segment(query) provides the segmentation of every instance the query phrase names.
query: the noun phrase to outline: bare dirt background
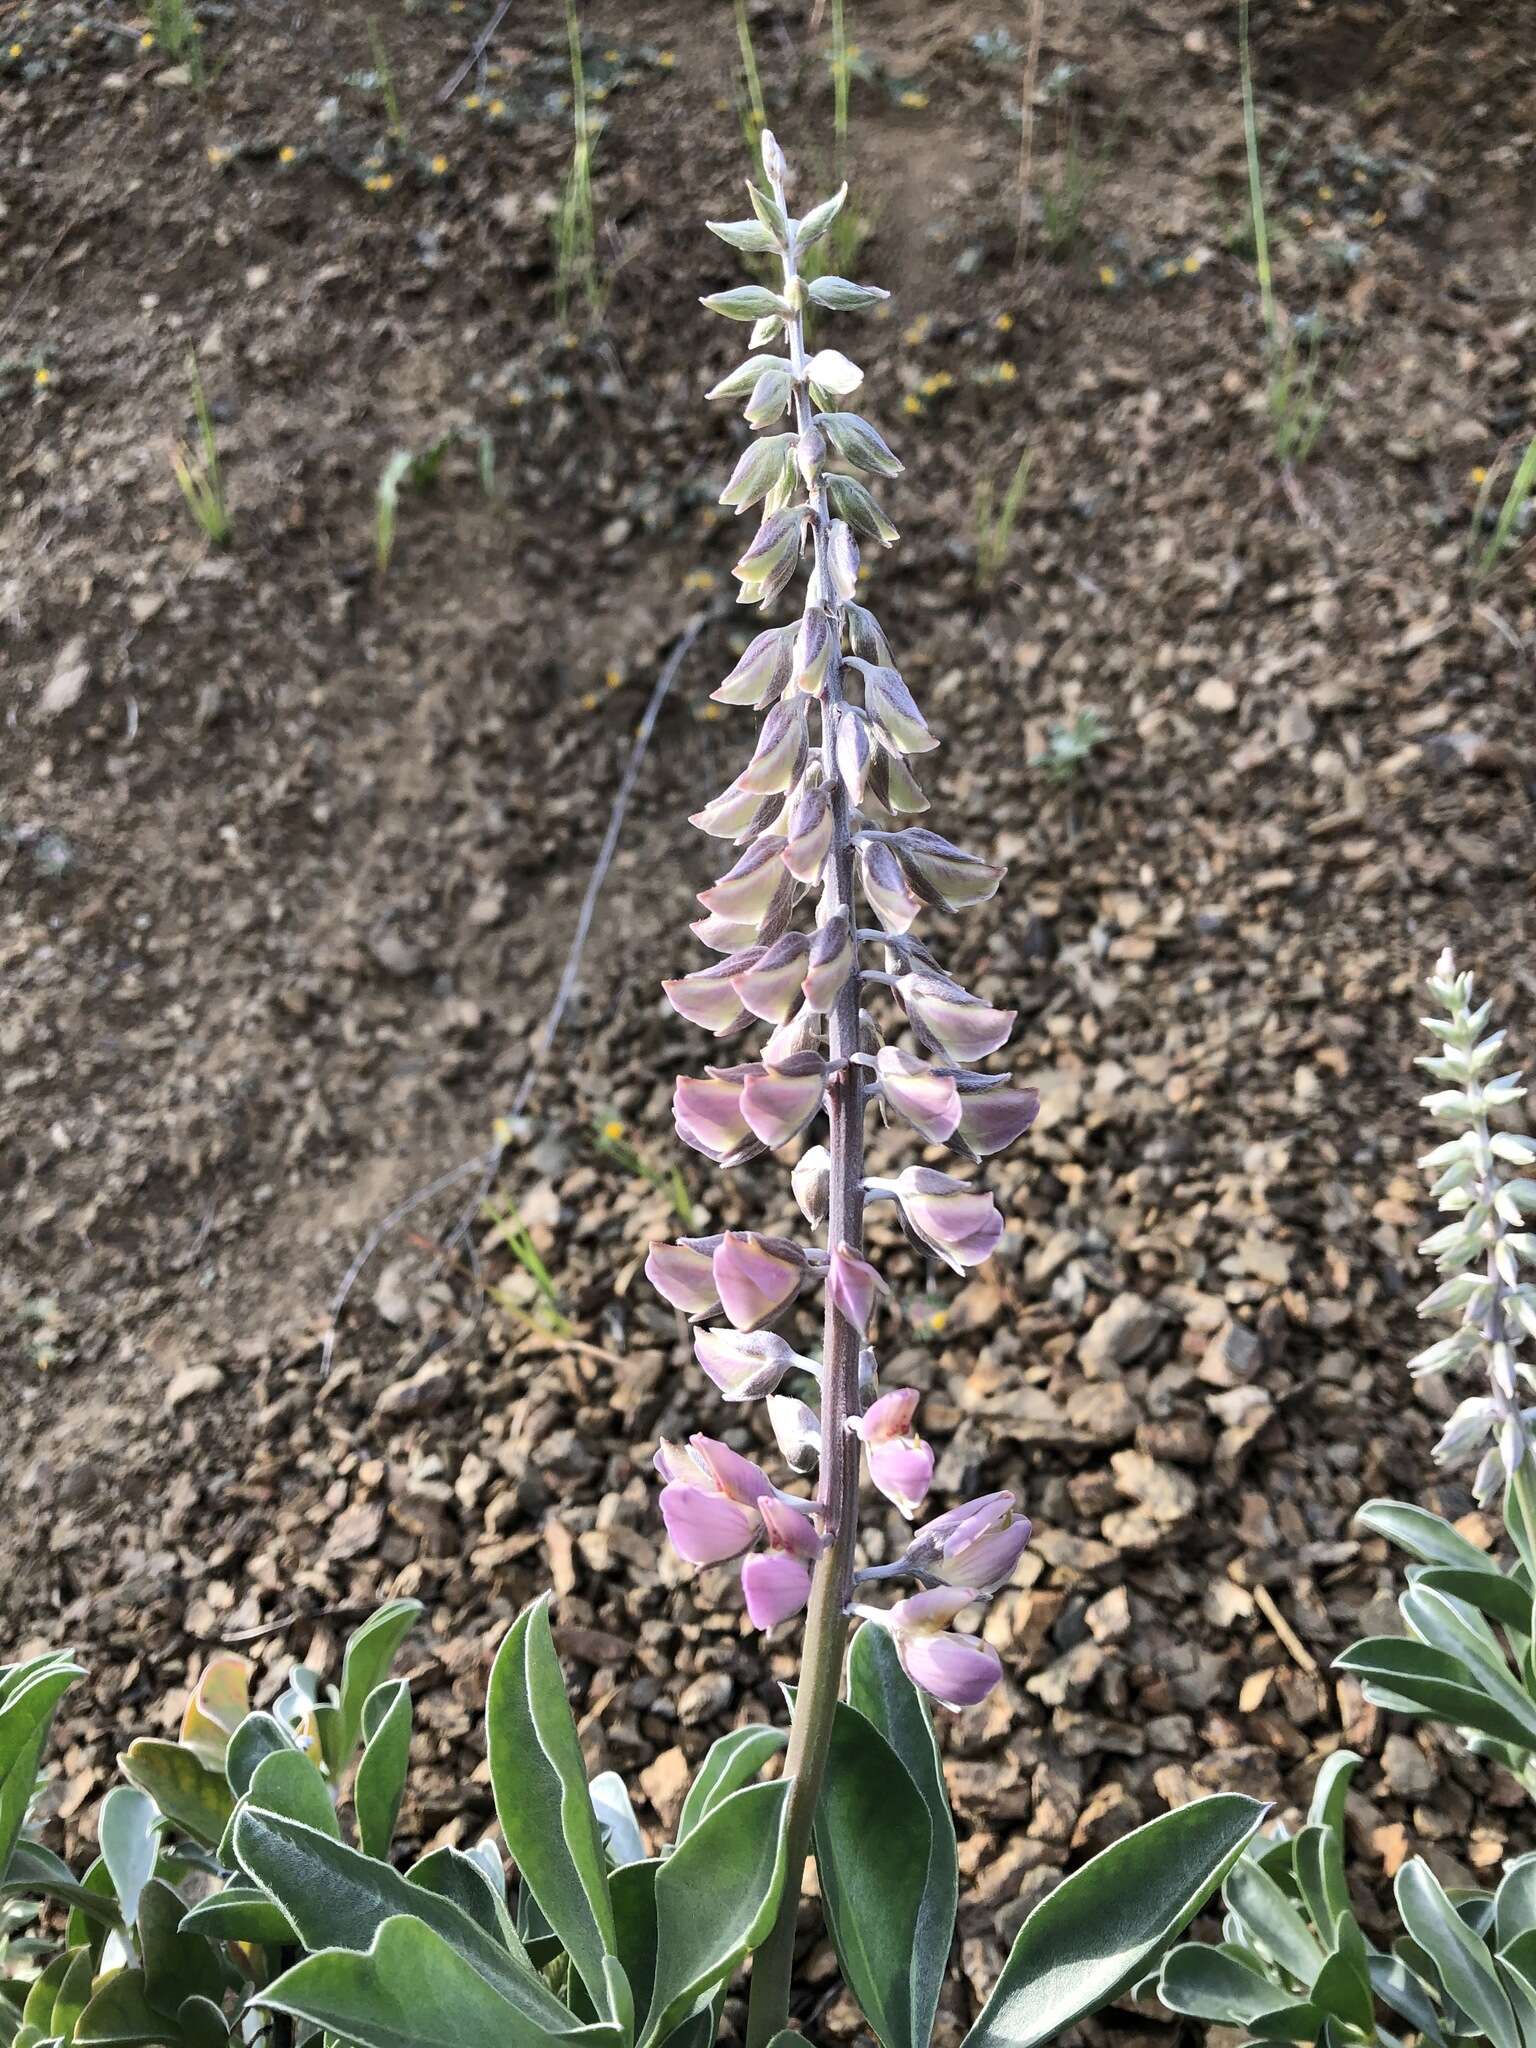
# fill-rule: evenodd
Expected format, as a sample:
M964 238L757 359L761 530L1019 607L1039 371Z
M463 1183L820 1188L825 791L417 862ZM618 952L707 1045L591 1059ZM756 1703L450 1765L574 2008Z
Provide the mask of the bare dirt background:
M209 1647L236 1636L264 1668L330 1656L348 1620L391 1591L428 1602L414 1657L421 1834L473 1839L490 1818L477 1708L504 1623L550 1579L588 1743L670 1819L692 1761L734 1720L773 1714L789 1662L746 1633L729 1575L684 1576L660 1545L647 1460L658 1433L725 1424L636 1269L668 1201L593 1145L604 1123L667 1168L671 1076L701 1053L654 986L693 954L684 924L711 857L684 817L733 773L748 727L706 701L742 629L728 601L733 538L711 505L741 430L699 400L740 339L695 308L731 269L699 218L733 210L744 166L732 9L681 0L593 9L583 23L604 121L595 196L613 295L600 330L555 317L549 231L569 148L563 24L552 5L520 5L450 106L436 101L479 22L455 1L376 10L410 143L387 156L364 6L204 9L207 89L179 84L130 11L33 0L0 24L0 691L0 1384L0 1592L9 1643L76 1642L95 1675L69 1709L52 1803L84 1835L123 1737L168 1722ZM1392 1732L1326 1666L1363 1621L1390 1615L1391 1568L1349 1516L1380 1490L1469 1510L1462 1480L1430 1477L1437 1390L1412 1390L1416 983L1453 936L1530 1040L1532 583L1523 554L1478 589L1465 572L1478 469L1528 420L1536 358L1529 175L1536 78L1520 6L1257 5L1253 33L1283 301L1324 316L1339 395L1313 462L1288 480L1268 452L1237 96L1235 9L1190 0L1047 9L1031 172L1036 197L1088 161L1092 188L1067 259L1015 258L1022 9L851 0L855 197L871 228L859 272L894 289L890 317L835 337L868 367L867 408L909 464L887 498L904 540L875 564L869 594L946 746L930 788L940 829L1011 864L1003 896L953 935L957 965L1021 1011L1015 1065L1046 1097L1039 1129L993 1176L1012 1227L994 1265L957 1291L891 1258L907 1309L883 1347L887 1379L923 1386L944 1489L1014 1486L1040 1529L1016 1590L990 1612L1010 1682L946 1732L968 1884L951 2019L994 1973L999 1945L1069 1860L1197 1788L1239 1786L1292 1804L1341 1736L1372 1754L1351 1814L1361 1885L1379 1884L1412 1845L1463 1879L1526 1841L1518 1793L1431 1740ZM318 1362L327 1301L371 1222L486 1143L547 1007L636 721L667 647L707 614L646 761L555 1068L535 1093L504 1171L584 1349L487 1312L404 1233L364 1276L328 1378ZM813 170L832 157L824 28L797 6L752 6L773 125ZM209 555L170 478L193 346L216 409L236 539ZM495 494L456 451L431 494L406 495L389 578L372 572L372 495L386 459L454 425L490 432ZM1026 445L1034 459L1008 572L978 591L970 504L978 475L1005 481ZM715 1222L778 1217L786 1178L772 1163L724 1185L687 1164L692 1197ZM1069 788L1032 767L1050 723L1091 706L1111 737ZM816 1952L817 2031L850 2032L829 1951ZM453 1220L454 1194L414 1219L423 1236Z

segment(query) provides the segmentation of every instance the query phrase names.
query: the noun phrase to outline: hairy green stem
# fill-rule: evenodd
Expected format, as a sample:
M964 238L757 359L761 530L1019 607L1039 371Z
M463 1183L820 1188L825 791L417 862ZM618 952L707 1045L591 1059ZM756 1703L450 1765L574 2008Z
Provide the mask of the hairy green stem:
M754 1955L746 2048L762 2048L787 2025L798 1913L812 1831L841 1686L858 1519L860 1447L847 1425L858 1412L859 1333L836 1311L829 1289L825 1312L821 1415L822 1449L818 1497L830 1542L816 1565L803 1640L802 1663L786 1761L786 1775L793 1780L786 1822L786 1867L779 1909L772 1931ZM828 1057L839 1069L828 1084L829 1246L862 1249L864 1150L864 1069L850 1063L859 1046L859 971L856 939L853 966L828 1023ZM849 804L835 762L836 723L841 703L841 607L827 574L828 516L825 479L818 473L809 488L818 591L831 615L834 648L821 701L821 751L833 816L833 837L822 884L827 912L845 911L854 932L854 861ZM784 294L794 310L787 322L797 432L804 434L814 426L805 378L805 348L793 232L784 259ZM774 180L774 197L784 205L783 187Z

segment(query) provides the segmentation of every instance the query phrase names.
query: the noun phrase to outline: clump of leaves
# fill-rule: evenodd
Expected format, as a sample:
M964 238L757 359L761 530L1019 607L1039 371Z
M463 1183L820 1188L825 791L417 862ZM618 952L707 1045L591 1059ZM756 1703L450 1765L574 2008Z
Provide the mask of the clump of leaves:
M1330 415L1339 390L1339 373L1325 374L1322 357L1323 329L1319 319L1289 321L1280 309L1275 292L1260 159L1250 49L1248 0L1240 0L1239 37L1243 123L1249 188L1252 241L1260 290L1265 355L1266 393L1274 454L1283 465L1303 464L1309 459Z
M454 426L422 450L396 449L386 462L375 493L375 560L380 577L388 572L395 544L399 500L402 490L428 491L438 482L446 455L455 447L465 446L474 449L479 480L486 497L493 495L495 480L495 450L489 429Z
M979 587L987 593L995 588L1007 564L1017 517L1027 486L1033 460L1033 451L1025 447L999 500L992 477L979 477L975 486L973 507L976 541L976 574Z
M223 547L229 543L232 533L213 418L194 352L187 351L187 374L195 425L195 440L177 438L171 453L172 469L185 503L210 546Z
M1035 763L1049 779L1060 784L1068 784L1076 780L1094 753L1109 737L1108 728L1098 713L1090 707L1076 711L1068 721L1055 724L1048 731L1045 747Z
M202 50L202 26L189 0L152 0L149 17L151 30L158 48L176 64L184 65L189 83L200 89L206 81Z
M1474 510L1471 541L1469 549L1474 584L1482 584L1506 554L1531 528L1530 506L1536 487L1536 435L1526 444L1495 517L1489 517L1499 465L1494 465L1483 478ZM1481 533L1487 536L1479 547L1476 539Z

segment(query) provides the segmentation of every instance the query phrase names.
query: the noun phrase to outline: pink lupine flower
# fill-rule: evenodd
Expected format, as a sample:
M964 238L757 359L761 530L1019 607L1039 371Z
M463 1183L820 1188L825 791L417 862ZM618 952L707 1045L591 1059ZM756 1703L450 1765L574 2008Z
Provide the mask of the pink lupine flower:
M995 895L1006 870L964 850L926 828L912 827L890 837L889 845L909 883L923 901L952 913L990 900Z
M793 658L792 679L795 689L813 697L821 694L837 642L824 611L818 608L805 612L796 639Z
M786 824L783 861L796 880L808 886L814 885L820 878L832 842L833 824L829 796L825 784L804 785L791 799Z
M818 928L812 938L807 969L802 984L802 992L808 1009L818 1015L826 1014L834 1008L853 967L853 944L849 921L845 913L837 912Z
M786 932L771 945L744 959L732 980L733 992L738 999L738 1005L764 1021L777 1025L785 1022L797 1007L810 955L810 939L800 932Z
M681 1556L695 1564L714 1564L742 1554L761 1534L760 1502L773 1494L772 1484L757 1467L722 1443L696 1433L685 1450L663 1439L655 1456L655 1466L665 1482L660 1501L669 1536Z
M771 800L744 788L739 778L697 812L690 815L690 823L709 836L738 841L747 836L755 836L754 827L761 829L766 820L763 815L766 811L771 815L773 808Z
M948 1625L978 1597L973 1589L946 1587L924 1590L885 1610L857 1604L851 1611L872 1624L888 1629L895 1638L899 1660L911 1680L943 1704L958 1710L980 1703L1002 1677L1002 1666L996 1650L980 1639L951 1632Z
M806 1512L776 1498L761 1501L759 1513L768 1548L745 1557L740 1571L748 1618L756 1627L767 1629L801 1611L808 1600L811 1582L811 1568L825 1543Z
M963 1587L978 1595L991 1595L1009 1580L1031 1536L1032 1525L1028 1517L1014 1514L1015 1498L1004 1489L966 1502L927 1522L914 1535L903 1560L910 1567L953 1587Z
M767 835L753 842L724 876L697 897L705 909L733 922L760 924L787 880L781 859L782 841Z
M709 1315L720 1306L713 1268L713 1251L723 1239L715 1237L703 1239L655 1242L649 1246L645 1266L647 1278L668 1303L691 1316Z
M929 1250L958 1273L982 1263L992 1255L1003 1233L1004 1224L989 1191L929 1168L908 1167L893 1181L873 1184L879 1191L892 1193L898 1199L907 1228Z
M784 1339L767 1330L749 1333L700 1325L693 1330L694 1355L707 1375L726 1398L740 1400L761 1398L774 1392L787 1372L794 1368L814 1374L820 1372L816 1362L797 1353Z
M799 1248L783 1240L766 1238L755 1233L726 1232L712 1259L713 1278L721 1306L736 1330L751 1332L773 1321L793 1299L805 1274L805 1259Z
M925 972L910 972L898 978L897 989L916 1034L960 1065L981 1059L1005 1043L1015 1022L1017 1012L997 1010L946 977Z
M755 1137L771 1150L784 1145L805 1128L820 1110L826 1087L826 1063L818 1053L802 1052L776 1066L762 1065L748 1069L741 1086L740 1111Z
M1037 1090L993 1085L981 1076L956 1076L960 1105L960 1121L952 1137L955 1147L978 1161L1008 1147L1035 1121L1041 1101Z
M804 769L808 752L807 726L803 701L785 699L775 706L764 721L752 759L737 781L742 788L762 795L783 794L796 783Z
M897 1047L885 1046L875 1055L874 1066L880 1092L885 1101L931 1142L946 1143L963 1119L962 1099L953 1076L937 1070Z
M881 840L865 839L858 848L860 880L865 895L885 931L897 934L905 934L924 908L923 900L911 887L903 867L889 846Z
M916 754L930 751L939 745L900 674L894 668L877 665L852 656L847 664L863 674L865 708L889 744L901 754Z
M845 1244L839 1244L830 1253L827 1283L831 1298L840 1315L862 1335L867 1331L877 1296L889 1294L890 1290L876 1269Z
M934 1457L932 1449L911 1429L919 1398L915 1389L896 1389L878 1397L861 1417L850 1419L849 1427L864 1443L871 1480L908 1520L912 1519L925 1498L933 1477Z
M663 981L662 988L672 1009L679 1015L718 1036L728 1035L748 1023L748 1013L733 983L733 976L747 973L763 955L765 948L754 946L727 957L716 964L687 976Z
M761 1149L743 1112L741 1082L712 1076L705 1078L680 1076L674 1084L673 1111L675 1127L683 1141L717 1163L739 1159Z
M752 640L730 672L711 694L715 700L727 704L760 707L775 701L789 682L793 628L779 627L761 632Z

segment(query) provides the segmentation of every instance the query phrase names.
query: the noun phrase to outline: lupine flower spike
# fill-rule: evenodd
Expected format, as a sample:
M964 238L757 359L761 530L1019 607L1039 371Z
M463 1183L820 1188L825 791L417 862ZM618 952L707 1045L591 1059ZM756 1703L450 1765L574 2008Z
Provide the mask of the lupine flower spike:
M748 187L752 217L709 225L722 240L753 258L777 258L780 281L720 291L702 303L750 328L747 360L713 386L761 433L737 458L720 502L758 523L735 563L740 601L768 612L803 569L799 616L758 630L713 694L760 717L739 773L692 821L728 850L692 931L717 958L662 984L677 1013L732 1046L728 1060L675 1083L678 1136L722 1168L795 1146L791 1188L812 1242L739 1231L651 1246L646 1270L663 1298L694 1320L697 1363L726 1400L765 1400L773 1435L792 1475L815 1475L814 1495L780 1490L756 1467L707 1436L658 1453L664 1520L679 1555L701 1565L739 1560L748 1620L766 1629L808 1610L787 1764L790 1874L773 1936L754 1968L754 2006L769 2012L793 1942L795 1907L853 1619L889 1631L903 1669L936 1700L957 1709L979 1701L1002 1676L996 1651L956 1624L1007 1581L1030 1534L1009 1493L990 1494L932 1520L893 1563L858 1570L861 1461L873 1486L909 1521L922 1511L936 1469L912 1388L880 1389L876 1348L888 1286L863 1249L865 1203L889 1199L918 1258L964 1273L993 1254L1005 1224L979 1181L915 1164L888 1179L865 1176L868 1107L974 1163L1012 1143L1032 1122L1038 1099L1002 1074L971 1071L1005 1045L1015 1014L966 989L934 960L927 922L989 900L1003 870L914 820L928 808L913 768L940 743L900 673L880 621L857 599L863 551L899 537L870 486L902 471L879 429L849 408L864 372L836 347L806 351L805 315L861 311L886 298L884 290L802 268L844 204L843 190L797 218L787 207L788 167L768 132L760 151L770 191ZM786 1330L808 1289L821 1290L820 1358ZM916 1590L887 1607L853 1603L854 1588L905 1577Z
M1014 1141L1033 1120L1038 1098L999 1075L966 1071L1002 1047L1014 1018L946 975L912 929L933 913L965 910L996 893L1003 870L910 819L927 808L912 765L940 744L899 671L879 620L855 599L862 548L898 538L865 481L900 476L902 466L876 427L846 407L864 375L839 349L805 352L805 310L860 311L887 297L879 288L802 274L803 255L831 227L845 194L792 217L783 158L770 134L762 142L771 195L749 187L753 218L710 225L733 248L779 260L780 286L748 285L707 297L710 310L751 325L748 359L710 394L742 402L748 425L767 430L739 455L720 502L759 521L736 566L742 601L766 608L806 568L799 619L758 631L713 695L761 714L756 739L736 779L693 817L700 830L732 847L724 872L699 898L706 916L693 930L721 958L662 985L676 1012L722 1039L769 1027L757 1051L676 1082L673 1111L680 1138L724 1168L795 1143L825 1120L827 1142L805 1145L791 1177L799 1209L824 1243L802 1244L743 1231L652 1246L647 1272L665 1299L695 1319L696 1361L726 1400L768 1400L775 1436L794 1473L820 1469L815 1499L781 1493L754 1467L704 1436L658 1454L666 1526L681 1556L701 1564L740 1558L749 1618L767 1628L802 1608L816 1576L825 1583L807 1650L806 1687L841 1649L854 1584L860 1449L872 1483L908 1520L920 1513L935 1472L911 1388L880 1392L871 1335L890 1289L862 1250L865 1202L890 1199L918 1255L964 1273L992 1255L1004 1226L990 1194L976 1182L916 1164L887 1180L864 1176L865 1110L872 1101L930 1142L977 1161ZM896 1562L860 1577L908 1576L923 1589L887 1617L909 1674L950 1705L977 1697L1001 1674L995 1655L950 1623L1006 1581L1030 1533L1008 1494L993 1494L939 1516ZM800 1350L779 1329L806 1285L821 1285L825 1304L821 1359Z
M1527 1276L1536 1265L1536 1239L1525 1222L1536 1209L1536 1180L1526 1176L1536 1161L1536 1142L1514 1132L1494 1129L1490 1119L1522 1102L1527 1092L1519 1073L1494 1075L1506 1034L1487 1031L1492 1005L1472 1006L1473 974L1458 973L1447 949L1427 985L1443 1015L1422 1020L1439 1042L1439 1051L1417 1062L1446 1086L1424 1099L1423 1107L1455 1135L1422 1157L1420 1165L1437 1176L1432 1191L1449 1222L1418 1247L1444 1277L1419 1308L1421 1316L1448 1318L1456 1328L1408 1362L1416 1377L1481 1366L1487 1389L1460 1401L1434 1451L1442 1463L1481 1453L1473 1491L1485 1505L1530 1462L1536 1407L1522 1404L1522 1392L1536 1388L1536 1372L1519 1350L1536 1332L1536 1286Z

